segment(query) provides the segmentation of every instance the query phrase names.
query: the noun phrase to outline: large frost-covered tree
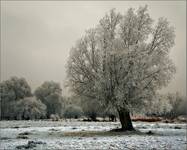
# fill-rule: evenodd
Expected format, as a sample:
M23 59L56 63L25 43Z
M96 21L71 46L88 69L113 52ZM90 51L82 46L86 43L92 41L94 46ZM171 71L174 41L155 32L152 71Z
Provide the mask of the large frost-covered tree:
M152 98L158 90L167 85L171 79L173 74L175 71L175 67L169 57L169 52L174 44L174 28L170 26L166 18L159 18L157 23L153 24L153 21L147 11L147 6L144 7L140 7L137 11L130 7L125 15L118 13L113 9L101 19L97 27L91 29L86 32L85 36L80 39L75 46L71 49L67 72L68 72L68 80L72 91L78 95L88 97L94 100L98 100L106 106L110 105L117 110L122 127L122 130L134 130L130 116L130 112L143 109L144 106L149 105Z

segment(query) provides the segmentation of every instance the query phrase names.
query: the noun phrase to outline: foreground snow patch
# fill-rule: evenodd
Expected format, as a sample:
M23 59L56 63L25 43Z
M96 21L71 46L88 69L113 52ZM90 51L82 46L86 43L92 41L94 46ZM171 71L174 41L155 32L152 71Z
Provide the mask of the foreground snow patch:
M30 147L28 148L33 149L143 149L141 150L148 149L177 149L181 150L185 149L187 145L186 138L186 124L176 124L156 123L152 123L134 122L135 128L143 132L151 131L158 134L152 135L125 135L105 136L83 137L79 136L73 137L67 137L62 133L69 132L92 131L107 131L121 126L118 121L113 123L109 122L84 122L72 121L68 122L62 121L57 122L47 121L0 121L0 139L1 137L0 145L0 149L18 149Z

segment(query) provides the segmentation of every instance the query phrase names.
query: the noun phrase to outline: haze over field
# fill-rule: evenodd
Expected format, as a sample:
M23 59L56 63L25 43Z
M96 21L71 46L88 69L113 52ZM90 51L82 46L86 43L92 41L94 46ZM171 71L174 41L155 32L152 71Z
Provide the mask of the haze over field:
M176 37L175 41L175 45L172 49L170 54L177 68L177 72L174 78L167 88L161 90L164 92L173 92L178 91L184 95L186 95L186 2L182 1L152 2L147 2L137 1L131 2L125 1L111 2L113 1L105 2L91 2L93 1L85 2L76 2L58 1L54 2L50 1L41 2L15 2L1 1L1 81L7 79L12 76L16 76L25 77L31 86L33 90L47 80L52 80L60 82L63 87L66 76L66 70L65 66L67 62L70 49L75 43L84 33L85 30L97 25L102 16L111 9L114 8L118 11L124 14L129 7L137 8L146 4L148 5L149 14L155 21L161 16L166 17L175 28ZM67 95L67 91L63 92Z

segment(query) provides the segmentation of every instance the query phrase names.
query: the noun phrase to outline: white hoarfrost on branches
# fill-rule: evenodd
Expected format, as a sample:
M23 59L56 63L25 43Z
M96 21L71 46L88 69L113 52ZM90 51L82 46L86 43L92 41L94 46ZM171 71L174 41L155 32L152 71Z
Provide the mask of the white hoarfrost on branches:
M169 57L169 51L174 44L174 28L169 25L168 21L164 18L160 18L156 24L154 25L152 20L147 12L147 6L141 7L136 11L134 9L130 8L124 16L117 12L113 9L101 19L97 27L86 32L85 36L81 38L71 50L70 57L68 63L68 73L69 83L73 91L78 95L89 97L89 98L101 101L104 105L111 105L118 110L124 109L126 111L131 112L135 110L140 110L141 106L146 106L159 89L168 84L171 79L173 74L175 71L175 67Z
M1 119L15 119L15 118L17 114L15 111L15 107L17 102L21 99L32 96L31 91L31 89L27 82L24 78L12 77L8 80L4 81L0 83L0 104L1 102L0 115Z
M36 89L34 93L37 98L38 99L42 101L42 103L44 103L47 107L47 119L48 117L49 119L51 114L55 114L61 116L62 114L63 99L62 98L62 90L59 83L58 83L51 81L48 81L44 82L41 86Z
M44 104L39 100L38 100L34 97L27 97L25 98L20 100L16 105L17 120L18 119L28 119L26 120L34 119L38 119L45 118L46 114L46 108L45 104Z

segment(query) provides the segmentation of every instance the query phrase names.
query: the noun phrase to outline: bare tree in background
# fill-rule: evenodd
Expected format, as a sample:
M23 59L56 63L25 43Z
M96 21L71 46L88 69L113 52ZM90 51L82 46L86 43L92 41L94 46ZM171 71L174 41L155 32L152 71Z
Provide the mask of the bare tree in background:
M97 27L87 31L85 36L78 41L71 51L67 70L68 74L69 84L73 92L79 95L91 98L91 99L100 101L104 105L110 105L117 110L122 127L121 130L134 130L130 116L130 112L143 109L145 105L149 105L152 98L158 90L167 85L171 79L173 74L175 71L175 67L169 57L169 51L174 44L174 28L169 25L167 19L163 18L159 18L157 24L153 26L153 21L147 12L147 6L141 7L136 11L134 9L130 8L124 16L119 13L116 13L114 9L112 10L101 19Z
M50 116L50 115L55 114L61 116L62 108L62 101L63 103L62 96L62 90L59 83L58 83L51 81L47 81L45 82L40 86L36 89L34 93L37 98L38 99L42 101L47 107L47 118L51 117Z

